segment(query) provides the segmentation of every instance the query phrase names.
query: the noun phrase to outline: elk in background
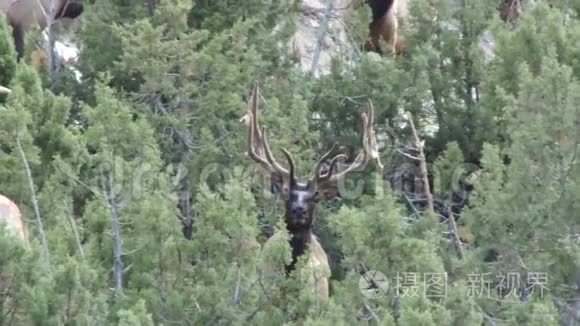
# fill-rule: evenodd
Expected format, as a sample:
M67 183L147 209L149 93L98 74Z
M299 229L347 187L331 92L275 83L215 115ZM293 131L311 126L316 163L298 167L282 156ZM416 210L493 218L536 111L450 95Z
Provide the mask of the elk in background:
M519 18L522 10L520 0L501 0L500 8L499 9L500 13L500 17L504 22L514 26Z
M248 127L248 156L270 173L272 182L277 184L282 194L285 204L285 224L290 237L290 244L292 252L292 262L286 266L264 266L263 273L270 274L283 271L287 275L294 270L298 258L307 254L307 265L314 270L308 276L308 286L321 301L326 301L329 296L329 286L330 268L327 255L313 232L313 225L315 221L315 209L317 202L321 199L329 199L339 195L339 181L349 172L363 169L370 160L375 160L380 167L375 132L372 127L374 119L374 110L371 104L368 113L362 113L363 127L362 148L352 163L340 171L336 171L338 160L346 156L341 153L331 158L335 145L324 155L314 167L312 174L306 183L299 182L295 174L295 163L291 155L286 149L281 149L288 163L288 170L276 161L267 141L265 128L259 126L257 113L258 109L258 86L253 89L248 105L248 112L242 119ZM283 233L279 232L270 237L264 244L264 249L276 244ZM322 173L322 169L326 161L330 162L327 169Z
M407 4L408 0L367 0L372 12L372 20L369 26L369 37L364 46L365 51L373 51L383 55L383 51L380 46L381 41L386 42L389 47L392 54L396 56L403 55L407 52L407 47L404 41L399 38L398 32L399 24L398 20L407 16Z
M4 14L7 18L8 22L12 28L13 34L13 39L19 60L24 56L24 33L33 28L38 27L42 30L54 22L64 18L74 19L81 15L84 8L82 2L78 0L0 0L0 13Z
M27 248L28 246L28 235L26 226L23 221L20 209L18 207L15 203L8 198L0 194L0 224L2 224L8 232L8 233L24 243Z

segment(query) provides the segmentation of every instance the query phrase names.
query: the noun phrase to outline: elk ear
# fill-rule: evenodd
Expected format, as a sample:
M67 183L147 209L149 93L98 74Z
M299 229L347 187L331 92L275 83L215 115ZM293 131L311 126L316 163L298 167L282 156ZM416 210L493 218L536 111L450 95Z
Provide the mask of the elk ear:
M313 201L316 203L320 202L321 198L320 193L319 191L316 191L313 196Z
M332 188L326 190L323 197L327 200L331 200L336 198L340 198L341 196L337 188Z
M337 185L333 183L329 182L323 182L319 187L317 191L316 198L318 198L318 200L331 200L337 197L340 197L340 194Z

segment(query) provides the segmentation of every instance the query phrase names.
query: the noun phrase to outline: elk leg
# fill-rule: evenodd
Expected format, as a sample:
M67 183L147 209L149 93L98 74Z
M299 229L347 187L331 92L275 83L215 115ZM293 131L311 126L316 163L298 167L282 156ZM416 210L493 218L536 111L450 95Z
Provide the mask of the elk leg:
M397 41L396 33L397 29L397 23L396 18L393 12L390 11L382 17L374 21L369 24L369 38L365 44L365 50L370 51L374 51L380 54L384 53L383 52L380 47L380 39L384 40L388 44L394 54L395 50L395 46Z
M379 54L382 54L382 50L380 48L379 37L380 39L380 30L378 26L379 21L374 21L369 24L369 36L364 46L365 51L373 51Z
M24 56L24 35L22 27L18 25L12 24L12 33L14 44L15 49L17 54L17 61L20 61Z

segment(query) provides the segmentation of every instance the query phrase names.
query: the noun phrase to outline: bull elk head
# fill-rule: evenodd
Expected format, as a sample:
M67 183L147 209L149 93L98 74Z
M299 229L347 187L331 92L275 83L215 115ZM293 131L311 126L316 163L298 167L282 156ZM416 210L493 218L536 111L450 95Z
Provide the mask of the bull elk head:
M249 102L246 115L241 119L248 127L248 153L249 157L269 172L273 183L281 190L285 204L285 224L291 238L290 243L292 250L292 263L285 267L286 273L290 272L294 269L298 257L304 255L310 248L308 260L310 265L314 267L322 267L327 273L319 278L315 276L311 279L314 290L318 296L324 299L328 299L328 279L330 272L329 264L326 254L313 233L314 215L316 204L320 199L327 199L340 195L339 182L348 173L366 167L367 163L372 160L376 161L378 165L382 166L379 159L375 131L373 130L374 110L371 103L368 113L362 113L363 128L362 139L362 148L352 163L346 165L339 169L339 160L347 157L341 153L332 157L335 145L321 157L312 170L312 174L306 182L300 182L295 175L295 162L289 152L285 149L281 150L287 161L288 169L276 161L268 143L265 129L258 124L258 87L254 86ZM263 246L266 247L278 237L275 233ZM323 167L328 160L328 167L323 172Z

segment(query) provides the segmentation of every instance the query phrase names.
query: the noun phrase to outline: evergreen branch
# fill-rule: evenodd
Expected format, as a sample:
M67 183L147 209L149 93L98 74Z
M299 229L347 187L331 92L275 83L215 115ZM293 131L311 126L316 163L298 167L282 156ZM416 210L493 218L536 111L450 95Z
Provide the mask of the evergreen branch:
M67 177L85 188L95 195L97 198L106 199L106 196L77 178L68 174L64 171L57 165L53 163L52 162L52 166L61 172Z
M381 321L377 314L371 308L367 303L364 303L364 305L366 309L370 314L372 318L373 319L375 319L379 324Z
M132 263L130 264L126 267L124 268L122 273L125 274L130 270L132 269L133 265Z
M411 207L415 215L418 217L421 215L417 208L416 207L413 202L407 195L408 194L403 193L403 195L404 197Z
M118 207L113 196L107 189L104 178L102 178L102 183L103 191L106 196L106 203L110 211L112 236L113 240L113 249L114 261L113 266L114 272L114 280L115 288L114 286L115 295L122 295L123 291L122 281L123 275L122 246L122 241L120 233L119 214ZM111 177L109 174L107 179L111 190L113 187L113 182Z
M563 315L562 321L562 325L568 326L572 326L577 325L579 319L577 317L580 311L580 297L578 294L570 301L574 303L570 305L558 297L554 297L553 301L554 305L558 307Z
M67 217L72 229L75 240L76 243L80 254L83 259L85 258L84 250L79 236L75 220L74 221L73 212L71 208L69 208L69 207L66 200L63 200L66 212Z
M21 298L15 297L13 302L9 310L5 315L5 316L9 316L9 320L8 325L13 325L14 323L14 319L16 318L16 314L18 307L18 306L20 299ZM10 287L11 288L15 287L11 280ZM6 294L9 295L10 295L10 293ZM2 304L4 303L3 301Z
M578 122L575 124L577 125L575 135L574 150L571 159L565 172L563 170L561 173L561 178L560 182L561 190L559 195L560 199L565 195L567 186L567 182L565 182L569 179L570 173L576 162L577 155L579 142L578 137L580 133L578 129Z
M399 149L396 149L398 153L408 158L416 161L420 161L421 159L419 157L413 156Z
M261 302L250 314L246 319L246 322L248 322L252 320L260 309L262 309L265 305L267 303L271 301L268 295L264 291L263 295L260 296L260 300ZM267 300L263 301L264 295L266 296ZM261 278L262 277L258 278L261 279ZM261 280L260 283L261 285Z
M143 246L144 247L133 249L133 250L126 252L124 252L120 255L123 256L127 256L135 253L136 252L137 252L143 249L145 247Z
M239 303L238 299L239 299L240 286L241 278L241 269L238 263L237 265L237 280L234 295L233 301Z
M482 314L485 320L487 320L490 324L491 326L495 326L497 325L494 319L494 318L489 315L478 305L477 307L478 307Z
M448 218L448 223L449 231L451 234L453 241L455 247L458 255L459 259L463 259L464 255L464 253L460 237L458 231L456 222L453 213L451 205L449 205L448 210L449 217Z
M409 114L408 120L409 120L416 147L418 148L419 154L420 168L423 180L424 186L425 195L427 200L427 208L430 213L434 215L434 208L433 197L430 190L429 185L427 163L426 158L424 152L424 141L421 141L419 137L414 123L412 114L409 111L408 116Z
M339 42L354 54L354 56L356 59L360 58L362 53L358 46L355 44L359 43L354 40L353 35L355 34L344 21L341 17L334 17L337 22L339 22L344 30L345 34L349 40L350 44L346 41L344 42L339 39ZM335 10L340 10L340 8L336 8Z
M246 291L243 291L244 293L238 296L236 301L234 301L234 305L239 305L242 301L251 291L260 280L260 277L259 277L254 281L252 282Z
M42 220L40 214L39 207L37 199L35 190L35 186L29 164L21 144L20 139L20 134L18 134L16 138L16 143L22 159L23 164L25 168L27 175L29 186L31 193L31 197L36 219L43 251L43 255L46 263L50 272L50 256L48 247L48 243L46 237Z
M340 102L342 105L346 101L350 102L357 105L361 105L362 104L354 99L363 99L367 97L368 96L360 95L358 96L342 96L344 97L340 98Z

